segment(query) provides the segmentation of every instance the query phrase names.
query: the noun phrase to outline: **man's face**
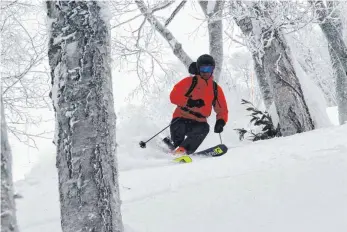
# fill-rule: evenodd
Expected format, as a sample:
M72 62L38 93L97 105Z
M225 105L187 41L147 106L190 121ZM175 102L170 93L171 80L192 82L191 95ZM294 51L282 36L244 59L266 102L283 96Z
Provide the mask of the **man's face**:
M199 67L200 75L202 78L207 80L208 79L211 77L214 69L214 66L208 65L203 65L205 66L201 66Z
M212 73L210 73L200 72L200 76L204 79L206 80L210 78L212 75Z

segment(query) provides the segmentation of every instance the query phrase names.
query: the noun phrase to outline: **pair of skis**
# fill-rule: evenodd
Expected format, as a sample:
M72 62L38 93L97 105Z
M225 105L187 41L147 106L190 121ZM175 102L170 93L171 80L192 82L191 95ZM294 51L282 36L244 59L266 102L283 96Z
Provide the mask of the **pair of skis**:
M215 146L198 152L188 155L184 155L173 159L174 162L179 163L188 163L192 162L192 158L191 157L197 156L212 157L216 157L224 155L228 151L228 147L227 146L223 144L220 144Z

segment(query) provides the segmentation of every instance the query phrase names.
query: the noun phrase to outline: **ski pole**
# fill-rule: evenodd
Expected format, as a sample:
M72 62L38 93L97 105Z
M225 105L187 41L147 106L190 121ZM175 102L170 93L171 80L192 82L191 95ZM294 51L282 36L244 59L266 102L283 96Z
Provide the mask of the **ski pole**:
M164 128L156 134L146 141L144 142L145 141L140 141L139 145L140 145L141 148L146 148L146 143L153 139L155 137L169 127L174 124L178 121L179 121L180 118L178 118L175 120L166 127Z
M221 134L220 132L219 135L221 144L223 144Z

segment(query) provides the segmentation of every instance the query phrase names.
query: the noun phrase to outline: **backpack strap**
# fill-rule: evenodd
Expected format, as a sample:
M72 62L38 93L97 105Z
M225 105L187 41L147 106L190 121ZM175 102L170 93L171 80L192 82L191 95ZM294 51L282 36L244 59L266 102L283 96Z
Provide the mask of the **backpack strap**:
M198 81L197 75L192 77L192 81L191 85L185 95L186 97L190 97L190 95L196 86ZM204 116L200 113L199 112L195 112L186 107L180 107L182 110L187 112L199 118L207 118Z
M212 102L212 104L214 107L218 99L218 85L214 80L213 83L213 88L214 94L214 98Z
M196 86L198 81L197 76L193 76L192 78L192 82L190 87L186 93L185 96L188 97L189 97L192 92Z
M185 95L187 97L189 97L192 92L196 86L198 81L197 75L192 77L192 81L191 85ZM218 85L214 80L213 83L213 88L214 94L214 98L212 102L212 104L214 107L216 103L218 98Z
M207 117L198 112L193 111L186 107L180 107L182 110L187 112L199 118L205 118Z

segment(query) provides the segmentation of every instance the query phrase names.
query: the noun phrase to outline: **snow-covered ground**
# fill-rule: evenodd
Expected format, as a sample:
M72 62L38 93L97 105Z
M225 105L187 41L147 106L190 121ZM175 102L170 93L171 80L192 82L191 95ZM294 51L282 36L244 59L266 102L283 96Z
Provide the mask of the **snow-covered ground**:
M195 159L191 164L174 164L161 160L159 165L145 167L128 169L120 172L120 178L123 218L127 231L142 232L212 231L225 232L232 231L243 232L305 232L309 231L320 232L347 232L347 125L325 128L289 137L256 142L231 148L225 156L215 158ZM57 174L55 167L54 151L41 158L40 162L25 179L16 183L16 190L24 197L17 200L17 214L21 232L37 232L42 231L61 232L59 215L60 213Z

